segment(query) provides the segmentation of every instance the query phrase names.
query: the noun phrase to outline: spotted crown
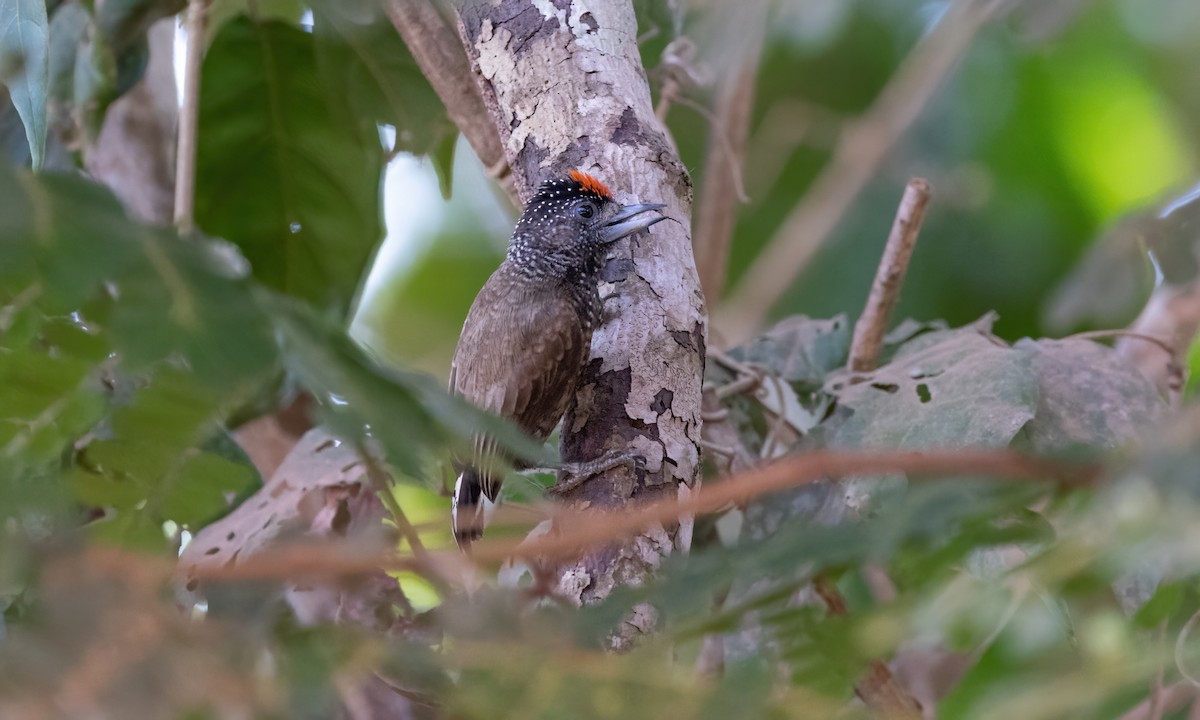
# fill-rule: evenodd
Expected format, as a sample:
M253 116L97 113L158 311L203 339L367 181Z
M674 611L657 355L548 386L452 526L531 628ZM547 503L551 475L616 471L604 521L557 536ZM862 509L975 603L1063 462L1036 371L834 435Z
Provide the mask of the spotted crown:
M551 180L544 183L539 189L537 195L547 199L589 196L598 201L613 201L614 197L608 187L596 177L576 169L571 169L566 178Z

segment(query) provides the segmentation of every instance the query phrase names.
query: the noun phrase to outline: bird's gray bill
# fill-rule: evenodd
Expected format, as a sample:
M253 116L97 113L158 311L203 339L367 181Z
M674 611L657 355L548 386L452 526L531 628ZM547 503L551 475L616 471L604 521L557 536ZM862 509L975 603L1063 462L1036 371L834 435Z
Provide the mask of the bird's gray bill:
M623 206L618 211L601 230L602 242L611 243L666 219L662 214L647 214L651 211L658 210L666 206L663 204L648 203Z

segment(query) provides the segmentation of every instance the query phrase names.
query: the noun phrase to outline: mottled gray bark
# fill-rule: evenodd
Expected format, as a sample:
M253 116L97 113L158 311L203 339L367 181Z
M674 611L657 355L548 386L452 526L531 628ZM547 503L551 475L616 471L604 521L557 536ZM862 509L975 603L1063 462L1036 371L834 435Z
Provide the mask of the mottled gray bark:
M486 103L497 127L521 198L526 200L541 182L576 167L605 181L621 201L663 202L668 220L630 241L622 241L606 259L601 294L616 293L606 304L604 323L595 333L590 359L563 424L563 459L574 462L590 460L611 449L631 449L646 458L644 472L623 466L597 477L566 495L570 501L596 509L616 509L631 503L675 495L680 483L691 485L698 475L701 391L706 338L706 312L690 244L691 182L670 137L655 116L636 41L637 27L629 0L471 0L460 7L461 34ZM611 547L563 570L560 590L580 603L604 598L615 584L639 581L673 545L668 532L658 530L619 547Z

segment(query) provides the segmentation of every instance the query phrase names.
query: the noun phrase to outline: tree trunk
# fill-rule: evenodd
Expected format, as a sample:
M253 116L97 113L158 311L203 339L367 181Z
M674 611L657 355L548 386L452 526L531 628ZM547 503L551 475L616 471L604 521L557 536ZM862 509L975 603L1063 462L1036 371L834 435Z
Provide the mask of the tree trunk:
M679 483L693 484L699 469L700 411L707 317L690 243L691 183L672 141L655 114L639 53L634 12L629 0L470 0L459 10L463 40L486 103L500 134L520 198L525 202L541 182L575 167L595 175L611 187L620 201L663 202L669 222L658 223L649 234L620 242L605 263L601 293L616 292L606 303L604 323L595 333L590 360L563 423L562 452L565 461L589 461L612 449L631 449L646 458L644 472L621 466L589 481L568 495L568 500L597 509L618 509L629 503L676 495ZM581 603L603 599L616 584L637 580L654 568L673 543L661 528L623 546L609 548L562 570L559 591Z

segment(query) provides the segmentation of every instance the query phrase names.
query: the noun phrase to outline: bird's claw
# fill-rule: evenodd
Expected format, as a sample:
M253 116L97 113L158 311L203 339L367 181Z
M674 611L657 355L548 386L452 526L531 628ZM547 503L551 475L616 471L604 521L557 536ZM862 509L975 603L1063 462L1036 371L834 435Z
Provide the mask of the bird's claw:
M641 477L645 475L646 458L640 454L621 450L609 450L596 459L578 463L565 463L560 466L562 473L558 482L546 490L546 494L552 496L561 496L579 487L597 475L622 465L631 465L637 477Z

